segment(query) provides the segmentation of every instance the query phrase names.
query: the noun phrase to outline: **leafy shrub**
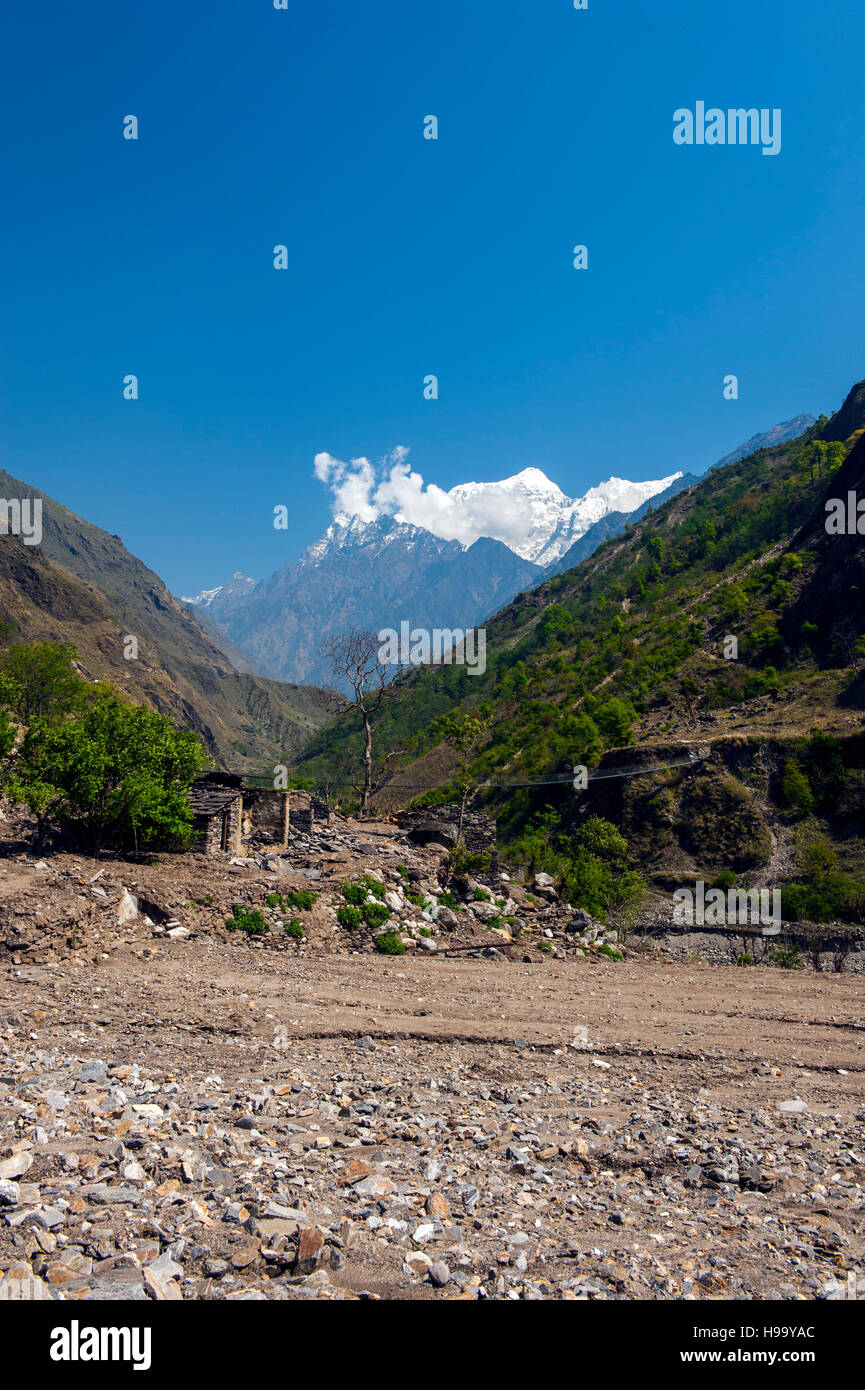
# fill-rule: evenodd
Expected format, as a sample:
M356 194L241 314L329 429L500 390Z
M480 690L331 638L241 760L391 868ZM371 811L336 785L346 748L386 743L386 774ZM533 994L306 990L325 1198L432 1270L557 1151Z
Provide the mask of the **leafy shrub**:
M442 892L439 896L439 904L454 910L460 910L460 904L451 892Z
M384 923L390 920L390 911L385 904L378 902L371 903L366 901L360 909L364 919L369 926L375 928L384 925Z
M424 900L423 896L417 893L406 891L405 896L407 900L414 905L422 907Z
M287 936L297 939L302 939L304 936L304 930L298 918L292 918L291 921L284 926L284 931Z
M747 952L744 952L739 954L736 960L736 965L742 967L752 966L754 963L754 958L752 954Z
M815 805L815 798L807 776L799 763L794 759L788 759L785 764L780 787L782 801L803 816L811 813Z
M287 907L302 910L311 910L317 899L317 894L309 890L295 890L289 892L286 896L286 903Z
M359 906L365 902L368 895L365 885L361 883L343 882L341 886L341 892L347 903L355 906Z
M385 886L368 875L364 875L363 882L367 889L368 893L380 901L384 899L386 890Z
M737 886L737 876L732 870L724 869L715 877L710 886L716 888L726 891Z
M429 927L425 926L418 929L418 935L422 937L428 938L432 936L432 933Z
M376 949L383 954L394 955L404 955L407 949L398 932L394 930L390 930L377 936L375 942Z
M474 901L491 901L491 894L486 890L480 887L476 887L473 894Z
M612 959L620 961L624 959L622 952L604 942L598 949L598 953Z
M286 902L282 894L275 892L271 892L266 895L265 900L265 906L270 909L276 909L285 910L287 906Z
M267 923L262 913L257 909L250 909L240 902L232 905L232 916L226 920L226 926L229 931L240 930L249 935L261 934L267 931Z
M352 929L360 927L363 920L362 914L359 908L351 904L347 904L340 907L337 912L337 920L341 926Z

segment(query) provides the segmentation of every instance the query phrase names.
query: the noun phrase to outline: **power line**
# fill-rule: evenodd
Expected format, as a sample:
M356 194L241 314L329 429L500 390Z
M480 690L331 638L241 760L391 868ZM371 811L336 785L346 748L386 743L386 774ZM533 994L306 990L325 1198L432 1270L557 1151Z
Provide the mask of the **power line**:
M692 766L706 759L707 754L696 754L671 762L646 766L635 764L622 768L603 769L587 776L587 783L644 775L679 767ZM568 772L545 778L504 781L486 781L475 784L473 790L492 789L517 789L544 786L574 786L574 772ZM452 790L454 782L435 784L425 782L417 784L398 782L381 787L377 790L410 791ZM356 789L356 783L347 781L309 779L317 787ZM245 780L272 783L272 778L248 773ZM289 788L288 790L303 790L307 789Z

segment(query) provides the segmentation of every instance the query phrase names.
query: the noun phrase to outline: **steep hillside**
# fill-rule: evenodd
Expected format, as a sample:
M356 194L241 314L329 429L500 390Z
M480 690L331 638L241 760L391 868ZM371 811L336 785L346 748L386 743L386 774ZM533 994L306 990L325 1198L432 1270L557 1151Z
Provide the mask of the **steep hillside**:
M0 496L43 499L43 536L41 546L31 548L12 535L0 536L0 615L15 622L15 640L53 639L72 643L79 650L81 669L92 678L104 678L198 730L216 761L239 769L264 767L287 759L329 716L324 692L315 688L285 685L235 670L197 621L167 590L161 580L112 536L81 519L44 494L0 471ZM138 659L124 658L124 640L130 635L138 640Z
M825 499L855 490L865 498L865 441L855 433L865 425L862 386L856 386L832 422L823 418L802 437L729 464L657 509L622 536L608 541L576 568L519 597L487 624L487 672L480 678L459 667L421 668L398 682L378 724L378 750L405 750L389 780L407 788L446 779L454 760L436 749L431 719L454 708L483 709L493 718L490 736L474 767L479 780L510 783L561 775L576 763L594 767L607 750L625 745L707 744L731 735L799 741L815 727L844 739L863 729L865 640L861 537L826 535ZM356 751L356 731L344 720L314 740L305 753L304 768L317 775L347 767ZM488 791L512 834L547 793ZM839 419L853 436L838 442Z

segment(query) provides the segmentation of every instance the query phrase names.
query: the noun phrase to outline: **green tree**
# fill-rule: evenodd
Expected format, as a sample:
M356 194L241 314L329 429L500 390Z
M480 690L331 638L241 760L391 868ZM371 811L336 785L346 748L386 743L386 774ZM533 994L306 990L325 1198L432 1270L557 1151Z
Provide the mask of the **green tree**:
M472 765L480 743L492 722L491 717L480 718L464 713L457 716L441 716L435 721L434 728L439 737L458 753L458 784L460 792L460 806L457 836L457 846L461 845L465 809L474 784Z
M74 645L47 641L28 644L16 644L9 646L0 658L0 698L10 705L23 723L28 724L35 719L57 719L79 707L89 687L74 668L73 663L77 654Z
M624 929L645 894L645 884L640 875L629 867L627 842L614 825L598 816L591 816L571 838L565 866L561 876L562 892L568 901L605 920L612 914Z
M193 779L207 758L196 734L176 729L169 719L142 706L127 704L112 694L102 693L85 709L57 724L40 717L30 724L11 772L8 788L11 799L27 806L38 819L40 838L48 826L68 822L81 831L96 854L107 846L136 848L162 840L188 845L191 832L191 814L186 795Z
M600 706L594 716L594 721L608 747L630 745L633 741L633 723L636 718L636 711L631 704L617 697L613 697Z

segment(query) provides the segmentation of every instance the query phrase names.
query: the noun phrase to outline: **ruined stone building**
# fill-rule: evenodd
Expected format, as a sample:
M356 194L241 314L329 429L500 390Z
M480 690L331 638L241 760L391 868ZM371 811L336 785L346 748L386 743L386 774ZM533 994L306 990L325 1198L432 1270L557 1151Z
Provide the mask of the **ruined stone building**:
M193 814L194 848L205 854L224 853L239 855L251 849L268 849L283 850L287 847L290 830L301 834L312 833L315 826L329 823L329 811L325 802L307 792L244 786L242 777L238 774L210 772L197 779L193 784L188 797Z

